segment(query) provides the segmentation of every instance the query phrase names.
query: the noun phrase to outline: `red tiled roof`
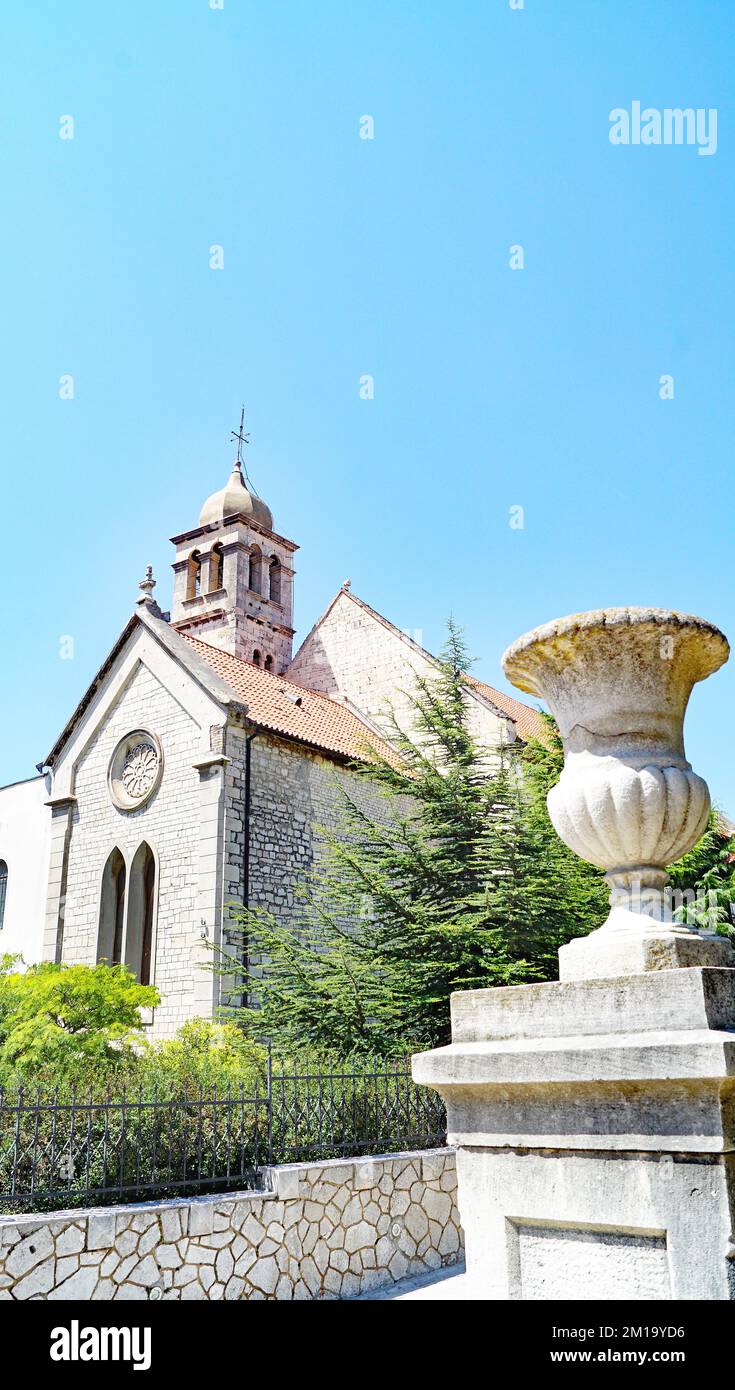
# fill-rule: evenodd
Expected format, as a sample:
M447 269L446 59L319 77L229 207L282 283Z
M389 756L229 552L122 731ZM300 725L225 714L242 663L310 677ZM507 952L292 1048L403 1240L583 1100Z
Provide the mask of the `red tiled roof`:
M312 691L257 667L251 663L212 646L182 631L179 635L219 675L247 707L249 717L253 723L269 731L349 759L366 760L370 746L388 760L396 762L395 755L389 746L347 707L323 694Z
M468 673L465 679L503 713L515 723L518 735L523 741L532 738L544 741L546 727L538 711L508 695L495 689Z

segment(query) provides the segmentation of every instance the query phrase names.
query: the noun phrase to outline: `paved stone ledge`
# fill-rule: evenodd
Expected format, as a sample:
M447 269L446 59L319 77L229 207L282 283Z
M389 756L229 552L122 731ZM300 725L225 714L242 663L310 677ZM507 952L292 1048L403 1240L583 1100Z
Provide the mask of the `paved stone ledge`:
M0 1300L141 1300L152 1298L171 1300L347 1299L459 1261L463 1252L457 1208L455 1154L451 1148L273 1168L266 1171L266 1190L35 1215L0 1216Z

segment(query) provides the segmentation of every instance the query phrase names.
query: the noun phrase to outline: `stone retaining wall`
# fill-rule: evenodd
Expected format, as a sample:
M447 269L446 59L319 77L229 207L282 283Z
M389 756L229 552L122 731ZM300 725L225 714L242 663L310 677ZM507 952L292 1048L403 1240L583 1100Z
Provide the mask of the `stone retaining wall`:
M455 1263L461 1254L461 1234L456 1204L455 1151L442 1149L312 1164L287 1165L267 1170L267 1190L113 1207L0 1218L0 1300L283 1299L350 1298L413 1274Z

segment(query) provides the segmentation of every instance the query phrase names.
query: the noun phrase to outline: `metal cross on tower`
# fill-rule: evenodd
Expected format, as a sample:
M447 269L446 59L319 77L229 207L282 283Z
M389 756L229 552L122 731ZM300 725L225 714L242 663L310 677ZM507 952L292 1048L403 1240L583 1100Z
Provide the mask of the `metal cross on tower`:
M242 465L244 461L242 454L243 445L250 444L250 435L244 431L244 404L241 411L241 417L239 431L231 431L231 439L238 442L237 461Z

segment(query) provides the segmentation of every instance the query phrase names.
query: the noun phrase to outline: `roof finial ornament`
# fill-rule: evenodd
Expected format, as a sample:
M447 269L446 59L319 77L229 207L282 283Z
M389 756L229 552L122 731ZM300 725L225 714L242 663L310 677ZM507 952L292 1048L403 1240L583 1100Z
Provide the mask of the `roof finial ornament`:
M150 564L146 568L145 577L139 584L138 588L142 591L141 597L137 599L138 604L153 604L154 600L152 596L153 590L156 586L156 582L153 576L153 570Z
M351 580L352 579L348 578L343 581L342 586L341 586L343 590L350 590L351 586Z
M237 441L238 446L236 459L236 463L242 468L244 461L242 453L243 445L250 444L250 435L244 431L244 404L241 410L241 417L239 431L232 431L230 436L233 441Z

